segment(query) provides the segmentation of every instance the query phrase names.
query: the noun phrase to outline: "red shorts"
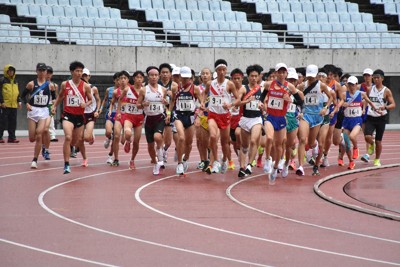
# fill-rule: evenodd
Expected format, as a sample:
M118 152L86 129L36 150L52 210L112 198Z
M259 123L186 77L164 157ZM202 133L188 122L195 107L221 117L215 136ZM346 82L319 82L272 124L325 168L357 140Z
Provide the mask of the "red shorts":
M126 113L122 116L121 117L121 123L124 124L126 120L127 121L131 122L134 128L142 125L144 121L144 115L142 114L138 115L130 114L126 114Z
M223 114L219 114L211 112L208 112L208 120L213 119L216 123L219 129L225 129L229 127L230 126L231 118L231 114L229 113Z
M230 126L231 129L236 129L238 127L241 116L242 115L235 115L231 117L231 121Z

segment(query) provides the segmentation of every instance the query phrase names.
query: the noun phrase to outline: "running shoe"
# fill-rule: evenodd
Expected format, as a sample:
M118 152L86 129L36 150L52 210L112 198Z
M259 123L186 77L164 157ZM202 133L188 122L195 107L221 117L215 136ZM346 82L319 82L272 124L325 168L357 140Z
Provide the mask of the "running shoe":
M368 147L367 153L370 155L373 155L375 151L375 143L374 141L372 145L371 143Z
M127 153L131 152L130 151L131 145L130 141L125 141L124 147L124 151Z
M370 155L366 154L362 156L361 159L362 161L368 163L369 161L369 156Z
M230 160L228 163L228 169L230 170L234 170L235 169L235 165L233 160Z
M313 171L312 176L319 176L320 174L318 167L319 166L314 165L313 167Z
M220 173L221 169L221 165L218 161L214 161L212 165L212 170L211 168L212 173Z
M135 169L135 165L134 160L130 160L129 164L129 168L130 170L134 170Z
M81 166L86 167L88 166L88 160L87 159L83 159L82 164Z
M160 170L160 165L157 163L155 163L153 169L153 175L157 176L158 174L159 176Z
M117 167L119 166L119 160L117 160L115 159L112 164L112 166Z
M375 159L373 163L374 163L374 166L378 167L382 166L381 165L380 159Z
M58 142L58 139L56 137L52 137L50 141L51 142Z
M319 166L322 167L328 167L329 166L329 162L328 157L324 155L322 162L323 163Z
M8 139L7 143L19 143L20 141L16 139Z
M201 171L204 167L204 161L203 160L199 162L197 166L197 169L201 169Z
M304 176L305 175L304 170L302 166L299 166L296 171L296 174L299 176Z
M206 173L210 175L212 174L212 169L210 165L208 165L205 170Z
M64 174L68 174L71 173L71 170L69 165L65 165L64 168Z
M240 179L243 179L246 175L245 169L244 168L240 168L238 175L239 180Z
M167 163L168 154L168 150L163 149L163 162L166 163Z
M183 164L184 172L186 173L188 169L188 162L185 160L183 160Z
M269 185L275 185L276 180L277 176L278 170L274 168L272 172L268 175Z
M179 175L183 175L184 173L184 165L181 163L179 163L176 168L176 174Z
M282 173L281 174L283 178L286 178L288 176L289 170L289 165L284 165L283 170L282 168Z
M45 160L50 160L51 158L50 157L50 153L46 148L43 155L43 156Z
M259 154L258 157L256 167L261 168L262 166L262 158L263 154Z
M353 170L355 167L355 163L356 162L352 161L350 162L349 163L348 169L350 170Z
M37 169L37 161L32 161L31 165L31 169Z
M222 174L226 173L227 169L228 169L228 165L227 161L223 161L221 167L221 172Z
M352 159L358 159L359 155L359 151L358 148L353 148Z
M72 158L76 158L77 157L77 153L75 147L73 147L72 146L71 151L70 157Z
M45 158L45 148L43 144L42 146L41 153L43 158Z
M206 171L209 166L210 162L209 160L205 160L204 162L204 166L202 170L204 173Z
M285 162L285 158L284 160L283 158L279 160L278 167L278 172L281 172L283 170Z
M316 159L319 153L319 146L318 141L316 141L316 145L313 149L312 147L312 156L315 160Z
M296 170L296 163L294 159L292 159L289 164L289 169L292 170Z
M108 156L108 158L106 162L107 164L112 165L113 163L113 157L112 156Z
M109 139L108 137L104 142L103 144L105 149L108 149L110 145L111 141L110 137Z
M272 157L269 157L269 159L265 160L264 167L263 166L264 173L268 174L271 173L272 167Z
M310 165L314 165L315 161L313 157L313 151L310 149L306 151L306 163L307 161Z
M342 158L341 160L339 157L338 162L338 166L344 166L344 162Z
M248 164L245 170L245 172L247 175L251 175L252 173L252 165L250 164Z

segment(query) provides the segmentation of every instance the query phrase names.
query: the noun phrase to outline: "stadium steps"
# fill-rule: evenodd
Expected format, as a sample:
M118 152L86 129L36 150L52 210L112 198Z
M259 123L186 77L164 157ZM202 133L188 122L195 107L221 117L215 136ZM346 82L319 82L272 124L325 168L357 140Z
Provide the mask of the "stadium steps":
M0 14L10 15L11 24L15 25L19 23L28 23L31 25L22 25L25 27L29 28L30 32L30 36L33 38L46 39L45 32L42 30L37 28L37 24L36 19L32 18L24 17L20 17L17 15L16 6L12 6L8 5L0 4ZM47 30L47 40L49 40L51 44L69 44L66 42L62 41L58 41L56 35L56 31L52 30ZM74 42L70 42L74 44L76 43Z
M231 7L233 11L241 11L246 13L248 21L261 23L264 31L274 31L276 30L281 31L287 31L287 26L280 24L273 24L271 20L271 15L267 14L260 14L256 13L255 3L249 3L241 2L241 0L227 0L231 3ZM295 36L290 34L286 36L286 43L293 45L296 48L304 48L307 47L303 45L303 38L300 36ZM284 43L284 36L283 32L277 32L279 41ZM310 47L313 48L315 47Z
M360 13L361 12L370 13L373 15L373 21L376 22L383 23L388 25L388 30L391 31L400 31L400 26L399 22L398 17L397 15L393 15L385 14L384 9L384 5L382 4L372 4L368 1L362 0L347 0L347 2L350 2L358 4Z
M160 22L152 22L146 21L145 12L140 10L130 10L128 4L128 0L117 0L119 1L111 0L103 0L105 7L110 7L119 9L121 12L121 18L126 19L137 20L139 28L153 28L149 31L155 32L156 38L157 41L164 42L166 41L166 37L165 33L163 29L163 24ZM188 47L188 44L182 44L179 35L171 33L167 35L167 42L172 43L174 47ZM197 47L197 45L190 44L191 47Z

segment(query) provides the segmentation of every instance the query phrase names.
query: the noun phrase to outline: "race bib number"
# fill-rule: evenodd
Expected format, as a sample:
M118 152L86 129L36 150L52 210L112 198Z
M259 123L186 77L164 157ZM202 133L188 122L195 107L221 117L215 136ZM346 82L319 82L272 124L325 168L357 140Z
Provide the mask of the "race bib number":
M288 108L287 112L291 113L295 113L296 111L296 105L292 103L291 102L288 106Z
M38 105L43 106L47 105L48 103L49 96L47 95L35 95L34 98L34 105Z
M245 105L246 110L256 111L259 110L259 100L253 100L251 101Z
M193 100L179 100L177 104L177 110L182 111L194 111L195 109L195 104Z
M268 100L268 107L274 109L279 110L283 110L283 108L284 100L280 98L269 97Z
M223 104L223 98L220 96L212 96L211 95L209 104L213 106L222 106Z
M305 96L304 103L305 101L305 105L318 105L319 103L318 98L315 96Z
M358 117L362 116L362 109L359 107L349 107L345 109L344 114L347 117Z
M69 107L79 107L80 105L80 98L78 96L74 95L67 95L67 101L66 105Z
M149 106L149 110L150 112L159 113L163 113L164 111L164 105L162 103L158 102L150 102Z
M139 109L138 109L136 104L132 104L128 103L124 105L125 109L124 107L124 112L130 114L140 114L143 112Z

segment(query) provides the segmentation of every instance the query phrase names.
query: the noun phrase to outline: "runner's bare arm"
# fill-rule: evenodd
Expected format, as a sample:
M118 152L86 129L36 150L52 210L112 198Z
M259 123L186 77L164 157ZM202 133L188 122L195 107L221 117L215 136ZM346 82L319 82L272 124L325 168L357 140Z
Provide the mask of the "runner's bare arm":
M392 94L391 90L388 87L385 91L385 98L389 104L389 105L384 106L383 109L391 110L395 109L396 106L395 101Z
M81 103L81 107L84 108L87 106L89 106L92 102L92 97L91 88L89 84L85 83L84 86L84 90L87 101L83 103Z

